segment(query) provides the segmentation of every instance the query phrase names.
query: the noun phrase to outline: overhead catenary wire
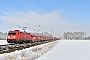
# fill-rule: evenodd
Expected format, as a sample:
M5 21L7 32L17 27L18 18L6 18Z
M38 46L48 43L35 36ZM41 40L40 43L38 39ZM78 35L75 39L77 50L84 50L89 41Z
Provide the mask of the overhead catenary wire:
M11 18L15 20L24 24L28 25L30 25L26 23L17 19L10 17ZM10 14L14 14L5 9L1 7L0 8L1 8L7 12L12 13ZM21 17L20 19L22 19Z
M6 16L7 18L13 19L14 21L17 21L22 23L25 24L26 23L19 20L0 13L1 15ZM0 7L1 9L5 10L7 12L12 13L5 9L4 8ZM14 23L14 25L17 25ZM13 24L12 22L11 24ZM10 20L9 20L10 21ZM9 22L10 23L10 22Z
M24 22L20 21L19 20L6 15L0 13L2 15L14 20L15 21L22 22L20 23L26 24ZM1 8L1 7L0 6L0 8ZM7 11L7 10L6 9L6 11Z
M22 27L19 25L19 28L23 28L24 27L28 25L29 27L30 25L25 22L19 20L19 19L12 17L5 15L7 14L4 15L3 13L2 15L7 17L8 18L13 19L8 21L13 21L13 20L17 22L17 21L24 24L23 25ZM10 12L4 8L0 7L0 9L6 10L4 11L11 13L12 14L14 13ZM8 22L8 23L13 24L13 23ZM15 23L14 21L14 25L18 26L15 24ZM24 18L19 18L22 19Z
M2 0L5 3L12 8L17 11L17 9L14 8L14 7L9 4L6 1ZM19 12L20 14L28 19L31 21L31 19L26 16L23 13ZM34 23L35 26L37 23L35 23L35 21L34 22L32 21ZM34 20L34 19L33 19ZM30 22L31 23L31 22Z
M8 22L8 23L13 24L14 24L14 25L19 27L20 25L13 23ZM14 18L12 18L0 13L2 15L8 18L12 19Z
M15 4L18 5L19 8L24 12L25 12L17 3ZM29 17L33 19L31 20L35 20L31 17ZM15 0L11 0L13 1Z

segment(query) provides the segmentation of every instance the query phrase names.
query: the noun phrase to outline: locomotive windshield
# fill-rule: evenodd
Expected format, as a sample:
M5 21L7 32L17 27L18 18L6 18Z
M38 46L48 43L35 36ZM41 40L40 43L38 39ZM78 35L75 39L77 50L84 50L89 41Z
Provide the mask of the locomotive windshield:
M7 34L11 35L15 35L17 33L15 32L10 32Z

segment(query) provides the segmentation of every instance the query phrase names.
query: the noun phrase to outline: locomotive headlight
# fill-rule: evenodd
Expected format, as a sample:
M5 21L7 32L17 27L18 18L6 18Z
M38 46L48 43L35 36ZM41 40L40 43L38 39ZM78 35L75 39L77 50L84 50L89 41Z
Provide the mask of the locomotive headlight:
M11 36L8 36L8 40L10 37Z
M17 37L13 36L14 39Z

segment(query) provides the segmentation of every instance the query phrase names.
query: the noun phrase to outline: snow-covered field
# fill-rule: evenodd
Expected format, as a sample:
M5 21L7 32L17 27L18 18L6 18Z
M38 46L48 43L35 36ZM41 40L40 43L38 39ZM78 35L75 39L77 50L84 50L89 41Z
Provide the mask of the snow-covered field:
M42 55L46 53L54 47L58 42L59 41L53 41L55 42L51 42L44 44L33 47L28 48L21 50L18 51L18 50L14 52L8 53L0 54L0 60L34 60L41 56ZM1 41L1 42L5 44L4 41Z
M10 53L0 54L0 60L90 60L90 40L59 40L61 41L57 41L52 43L48 43L33 47L25 49L18 51L17 51ZM5 41L5 40L2 42L0 42L2 44L7 44Z
M8 40L0 40L0 45L8 44L7 41Z
M58 44L50 51L44 55L37 59L38 60L90 60L90 40L62 40L58 43L60 44Z

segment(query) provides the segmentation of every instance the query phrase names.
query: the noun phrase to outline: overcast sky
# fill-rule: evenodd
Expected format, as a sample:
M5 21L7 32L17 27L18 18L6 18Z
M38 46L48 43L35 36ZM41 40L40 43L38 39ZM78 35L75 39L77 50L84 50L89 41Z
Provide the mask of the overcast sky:
M90 27L89 29L90 23L90 0L0 0L0 28L1 26L0 31L5 32L9 31L7 30L15 29L19 29L21 30L23 26L28 26L27 31L33 31L34 29L42 29L42 31L47 31L45 30L52 31L50 30L54 29L54 34L57 35L61 35L64 33L62 32L67 32L67 31L71 32L78 31L76 32L81 31L88 33L86 34L89 35L90 35ZM40 28L39 27L40 24Z

